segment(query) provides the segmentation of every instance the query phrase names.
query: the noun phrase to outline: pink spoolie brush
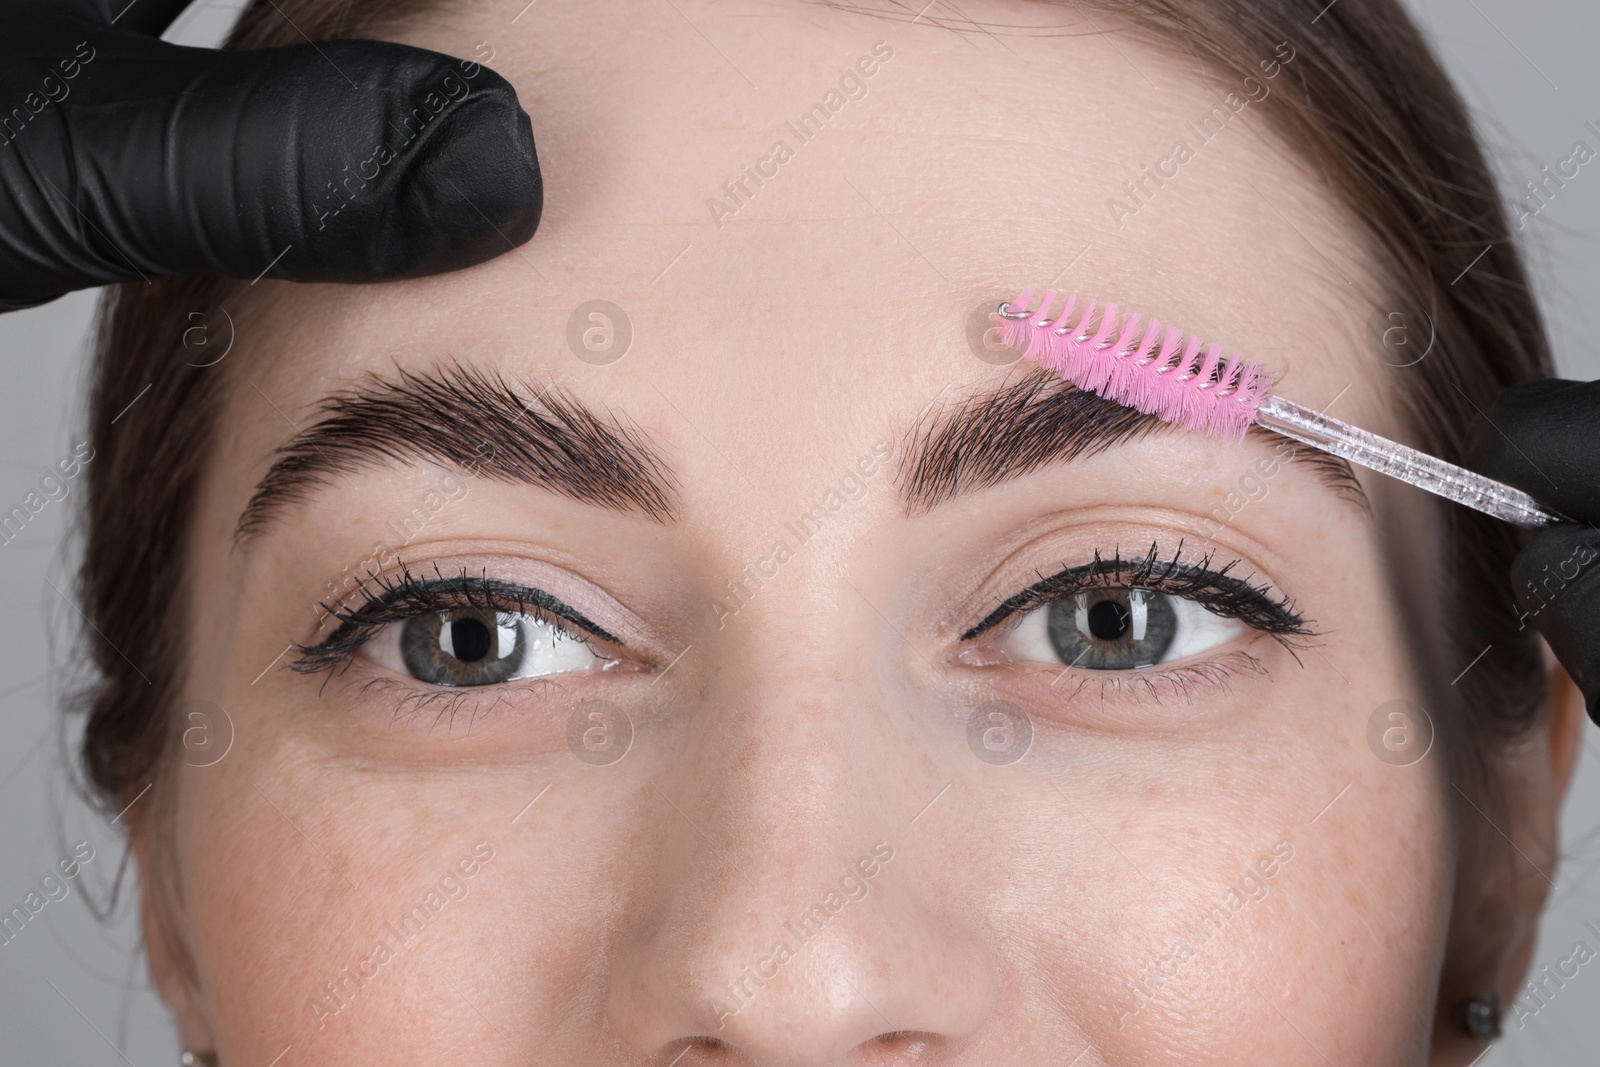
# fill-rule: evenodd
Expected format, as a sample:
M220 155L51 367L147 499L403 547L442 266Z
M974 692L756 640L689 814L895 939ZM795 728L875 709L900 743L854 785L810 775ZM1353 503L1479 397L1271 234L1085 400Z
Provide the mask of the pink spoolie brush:
M1265 367L1234 354L1224 359L1220 347L1134 314L1119 323L1116 304L1088 303L1073 321L1077 298L1069 295L1053 319L1050 312L1058 291L1047 290L1037 308L1031 306L1035 290L1029 286L1012 302L1002 303L992 318L1001 329L1004 344L1078 387L1180 427L1227 440L1240 441L1254 424L1520 526L1541 527L1565 519L1519 490L1271 394L1274 379Z

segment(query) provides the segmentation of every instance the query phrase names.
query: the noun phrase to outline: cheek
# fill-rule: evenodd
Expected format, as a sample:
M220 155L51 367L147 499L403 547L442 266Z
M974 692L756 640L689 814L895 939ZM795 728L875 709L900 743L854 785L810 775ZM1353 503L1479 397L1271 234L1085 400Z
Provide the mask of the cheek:
M513 1032L529 1025L542 1029L573 1011L573 990L585 987L608 899L596 886L618 886L639 873L641 849L611 814L645 806L646 796L593 804L593 769L571 760L489 767L367 768L306 743L259 744L272 719L258 709L242 711L239 746L216 767L179 769L177 859L191 911L179 921L193 944L225 1062L269 1062L289 1045L308 1062L343 1067L390 1061L404 1048L403 1063L509 1063L503 1038L476 1013L479 1009ZM469 854L478 859L463 898L452 900L438 885Z
M1446 934L1453 841L1438 750L1409 768L1386 764L1369 750L1365 733L1369 710L1405 687L1403 664L1376 645L1364 652L1369 670L1346 685L1314 652L1303 652L1307 668L1274 666L1265 700L1201 734L1164 740L1037 735L1029 759L983 785L989 855L960 865L990 880L980 893L1003 904L996 926L1028 933L1013 944L1043 1004L1063 1005L1109 1062L1152 1062L1182 1047L1199 1062L1320 1062L1307 1040L1334 1062L1420 1062L1424 1057ZM1163 709L1173 716L1195 712L1179 699ZM1263 857L1277 863L1272 877L1258 874ZM984 826L973 825L961 837L985 838Z
M1315 826L1324 830L1294 862L1306 861L1298 873L1306 887L1294 934L1304 944L1329 941L1326 965L1315 969L1315 984L1327 998L1321 1013L1330 1029L1337 1026L1339 1013L1350 1010L1392 1029L1383 1039L1393 1048L1405 1048L1407 1038L1424 1034L1440 979L1453 888L1455 838L1444 795L1451 788L1435 773L1442 763L1435 754L1420 765L1395 769L1373 759L1374 772L1353 777L1351 788ZM1303 985L1294 1000L1310 1004L1316 991ZM1335 1008L1341 984L1355 997ZM1316 922L1337 933L1317 932Z

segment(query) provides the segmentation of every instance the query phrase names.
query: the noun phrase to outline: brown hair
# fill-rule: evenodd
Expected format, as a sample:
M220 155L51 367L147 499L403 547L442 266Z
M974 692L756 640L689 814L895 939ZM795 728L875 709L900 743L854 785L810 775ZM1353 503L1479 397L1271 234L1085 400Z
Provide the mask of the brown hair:
M1364 235L1377 267L1383 310L1402 313L1419 335L1431 327L1431 355L1412 366L1381 356L1406 432L1405 443L1465 466L1475 425L1498 394L1515 382L1553 376L1547 335L1495 184L1463 102L1412 21L1393 0L1112 0L1098 4L1126 16L1135 32L1168 51L1180 50L1235 81L1251 74L1286 41L1296 54L1279 72L1290 83L1265 101L1263 115ZM1438 595L1437 611L1410 616L1424 686L1455 750L1454 776L1468 792L1493 785L1488 758L1541 723L1547 687L1538 638L1519 625L1510 594L1510 562L1526 537L1521 531L1475 511L1428 498L1439 528L1438 541L1408 546L1412 562L1431 562L1434 574L1391 574L1394 584L1424 599ZM1468 684L1455 689L1451 680L1480 654Z
M170 731L169 715L183 686L187 546L198 487L229 384L228 365L215 352L230 341L229 313L236 312L249 281L215 275L121 284L108 290L99 305L89 407L90 436L97 460L86 469L84 552L78 583L83 611L98 637L90 642L97 678L85 700L88 718L82 742L82 768L106 808L117 812L157 778ZM256 0L245 11L223 47L227 50L248 50L301 43L301 31L313 41L378 36L433 6L433 0L394 0L334 3L329 0Z
M1427 309L1435 330L1435 353L1417 365L1393 371L1393 391L1413 445L1460 463L1476 413L1510 384L1551 373L1545 335L1497 191L1459 97L1396 0L1283 0L1097 0L1167 49L1183 48L1216 73L1248 74L1287 37L1297 56L1282 72L1289 84L1258 107L1364 229L1394 299ZM90 407L90 436L98 458L87 472L85 553L78 583L98 676L88 694L82 765L105 807L117 811L160 777L172 708L184 680L186 557L198 488L227 388L228 364L206 368L189 332L243 292L247 283L215 276L124 284L109 292L101 305ZM1518 631L1508 595L1510 563L1519 543L1518 532L1467 509L1441 505L1427 584L1445 628L1436 652L1423 655L1425 673L1456 749L1470 756L1463 781L1487 785L1493 753L1538 723L1545 695L1540 649L1531 631ZM254 0L224 47L243 49L382 33L434 7L437 0ZM1486 648L1467 684L1453 689L1442 683ZM149 385L137 407L116 418Z

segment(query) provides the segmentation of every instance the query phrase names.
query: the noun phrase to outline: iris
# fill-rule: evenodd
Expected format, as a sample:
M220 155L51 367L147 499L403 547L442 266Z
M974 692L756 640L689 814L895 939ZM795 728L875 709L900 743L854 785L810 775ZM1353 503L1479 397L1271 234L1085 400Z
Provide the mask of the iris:
M526 656L528 645L521 614L473 608L459 608L420 615L402 624L399 642L405 665L414 677L434 684L455 686L493 684L515 677Z

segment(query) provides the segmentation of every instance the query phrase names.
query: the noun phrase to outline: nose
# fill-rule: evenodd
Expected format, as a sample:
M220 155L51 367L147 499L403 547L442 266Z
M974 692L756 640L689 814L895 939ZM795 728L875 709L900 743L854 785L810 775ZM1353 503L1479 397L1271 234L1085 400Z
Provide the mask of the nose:
M998 954L983 932L977 900L964 899L938 840L935 820L912 820L943 783L913 720L859 683L831 672L830 688L819 690L817 675L766 682L758 691L702 696L703 735L671 773L655 776L646 793L659 808L650 859L656 875L633 902L631 926L614 941L609 1008L612 1025L624 1044L664 1065L747 1064L775 1067L948 1062L994 1013L999 983Z

